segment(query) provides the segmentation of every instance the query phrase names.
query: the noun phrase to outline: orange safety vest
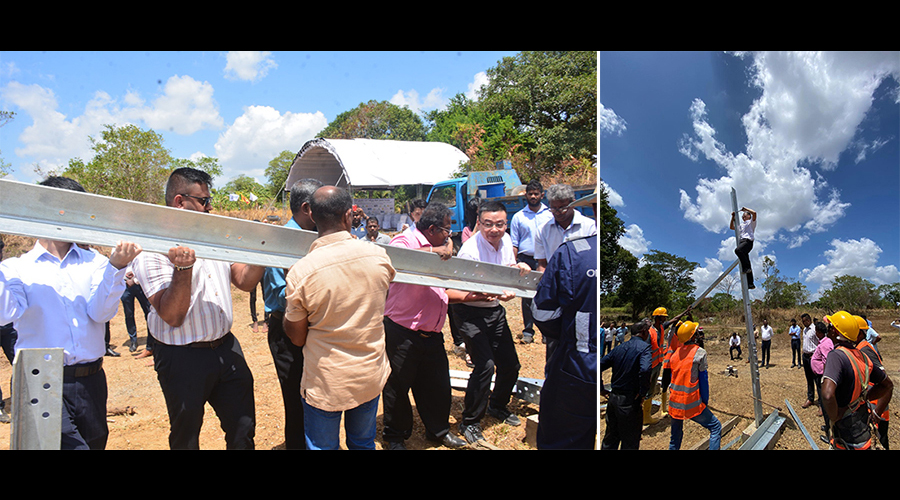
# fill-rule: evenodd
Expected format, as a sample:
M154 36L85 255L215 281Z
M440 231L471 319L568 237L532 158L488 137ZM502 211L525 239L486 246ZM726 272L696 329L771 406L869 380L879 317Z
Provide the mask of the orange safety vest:
M650 332L651 358L651 368L657 368L663 360L664 353L663 342L663 332L661 327L658 332L655 326L651 326L649 332Z
M671 418L681 420L688 420L702 413L706 406L701 400L699 380L692 381L691 377L694 358L699 346L695 344L684 344L673 352L669 361L669 366L671 370L671 381L669 388L668 412Z
M878 352L873 345L865 340L863 340L857 344L857 350L863 353L863 348L868 347L875 356L877 360L880 364L884 364L882 358ZM881 420L889 421L889 417L890 413L889 408L886 408L884 412L880 416ZM868 399L869 403L871 404L873 409L877 405L878 399ZM870 381L867 388L871 388L875 385Z
M844 353L850 361L854 374L854 386L850 402L845 413L838 418L843 419L853 414L862 406L866 404L866 393L869 383L869 375L873 367L871 360L864 354L855 349L850 349L844 346L838 346L833 349ZM872 438L870 433L870 437L864 443L852 446L853 449L860 450L865 450L870 448L872 444ZM839 441L832 438L832 444L839 449L846 449Z

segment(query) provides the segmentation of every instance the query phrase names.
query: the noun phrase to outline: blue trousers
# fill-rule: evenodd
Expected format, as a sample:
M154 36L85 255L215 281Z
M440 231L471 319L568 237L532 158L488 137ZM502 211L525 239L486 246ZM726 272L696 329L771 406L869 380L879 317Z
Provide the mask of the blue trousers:
M343 415L346 438L346 445L349 450L363 449L368 450L375 450L376 424L379 396L352 409L344 411L326 411L318 409L310 405L303 398L304 416L304 430L308 450L340 450L340 422Z
M720 450L721 434L721 425L718 418L706 407L701 414L690 419L709 430L710 434L709 443L709 450ZM671 421L671 427L670 450L679 450L683 439L683 420L673 418Z

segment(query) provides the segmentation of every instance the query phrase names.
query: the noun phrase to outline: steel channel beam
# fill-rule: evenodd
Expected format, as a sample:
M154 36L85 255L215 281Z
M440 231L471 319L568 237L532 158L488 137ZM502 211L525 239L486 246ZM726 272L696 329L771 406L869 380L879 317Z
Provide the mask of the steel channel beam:
M741 278L742 292L742 296L745 313L746 333L748 340L748 345L750 349L749 360L751 376L751 384L754 401L754 409L755 421L758 427L762 422L762 418L763 414L761 400L761 392L759 378L759 368L756 355L757 351L755 338L753 334L753 322L747 277L739 267L739 274ZM736 192L732 186L731 195L734 218L735 243L736 247L740 241L740 232L739 215Z
M792 406L786 398L785 403L793 419L800 429L802 433L813 450L819 450L817 445L806 429L799 417L796 413Z
M186 246L194 249L197 257L271 267L288 268L307 253L310 245L317 237L317 233L233 218L12 181L0 179L0 233L12 234L94 245L114 247L120 239L139 243L145 251L164 254L173 246ZM542 275L535 270L521 277L517 268L477 262L454 257L443 262L436 254L382 245L397 271L395 282L497 294L508 290L521 297L532 298Z
M772 440L779 432L786 419L777 412L772 412L758 428L742 445L739 450L764 450L768 448Z
M63 378L63 362L64 354L62 348L45 348L39 349L28 348L17 350L13 361L12 392L12 413L10 450L60 450L61 440Z

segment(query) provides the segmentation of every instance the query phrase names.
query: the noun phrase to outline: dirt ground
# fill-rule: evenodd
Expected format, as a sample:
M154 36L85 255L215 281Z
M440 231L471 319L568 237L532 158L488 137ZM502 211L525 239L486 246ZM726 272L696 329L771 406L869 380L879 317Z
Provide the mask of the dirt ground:
M169 423L164 401L150 357L138 359L128 351L128 338L121 306L117 315L111 322L111 343L121 357L104 357L104 367L107 377L109 392L107 407L110 433L107 450L168 450ZM281 393L264 331L252 333L248 294L232 287L234 310L233 332L240 341L245 357L254 375L256 414L256 450L284 449L284 413ZM513 398L510 408L522 418L524 425L512 427L488 416L482 421L485 438L501 449L535 449L525 443L525 417L538 413L538 406ZM543 379L545 346L537 341L534 345L517 343L521 377ZM200 449L225 450L224 434L212 409L208 404L200 439ZM424 439L424 428L414 411L415 423L412 437L405 442L408 449L448 449ZM4 356L0 356L0 380L7 409L11 409L10 394L11 365ZM451 370L468 371L463 358L454 354L449 327L444 325L445 341ZM519 298L506 303L509 322L514 333L521 332L522 323ZM451 432L457 433L456 423L462 414L464 391L454 389L452 395ZM146 339L146 326L139 307L136 303L139 348L135 354L142 352ZM0 450L9 449L11 425L0 423ZM261 290L257 291L257 310L262 320L263 304ZM382 411L379 407L377 449L383 448L380 440Z
M167 450L168 420L163 399L151 361L147 358L137 359L129 353L122 308L111 322L112 344L122 356L103 358L109 389L108 409L110 433L107 450ZM809 434L818 439L821 422L815 406L806 409L800 408L806 398L806 384L803 370L792 368L790 344L786 334L777 334L773 342L770 368L759 368L763 417L776 410L787 418L782 435L777 439L774 449L797 450L812 449L790 414L784 400L789 402ZM283 404L264 331L253 333L250 327L249 294L233 288L234 308L234 332L240 341L247 361L254 374L257 418L256 433L256 450L283 449ZM735 417L739 418L729 432L722 435L722 445L727 446L755 421L746 338L742 360L730 361L726 336L733 330L742 332L741 325L730 327L707 328L705 347L709 352L710 407L724 425ZM513 428L488 416L482 421L485 437L500 450L534 450L526 441L526 424ZM891 316L887 313L870 318L883 339L879 345L891 377L900 380L900 339L890 324ZM542 343L522 344L517 340L517 349L521 365L520 377L543 379L545 347ZM225 449L223 434L212 408L208 406L200 440L201 449ZM665 418L658 423L644 428L640 449L667 450L669 438L669 420ZM424 440L424 429L416 414L413 437L406 442L408 449L447 449ZM690 449L708 437L704 428L687 421L682 449ZM445 324L444 334L451 370L468 371L462 358L454 354L449 329ZM520 301L515 299L505 304L513 334L521 331ZM7 408L11 408L9 386L12 366L0 355L0 382L3 386ZM454 389L450 421L454 433L463 408L463 391ZM538 406L513 398L510 408L523 419L538 413ZM140 354L147 339L143 318L139 313L137 318ZM10 427L0 427L0 449L9 449ZM891 447L900 446L900 430L894 422L889 431ZM900 420L896 396L890 405L892 421ZM601 440L605 426L601 413L598 424L598 435ZM380 439L381 413L379 408L377 449L383 447ZM737 377L726 375L728 365L737 369ZM257 299L257 311L264 311L260 292ZM603 379L608 383L611 375L606 371ZM820 441L815 442L821 450L827 447ZM661 416L655 406L655 416Z
M705 348L709 354L710 408L723 425L737 416L737 420L729 433L723 433L721 444L723 448L739 437L755 423L751 372L745 327L737 325L730 327L706 328ZM759 368L760 394L763 421L775 410L786 419L782 434L775 441L774 450L813 450L789 410L786 400L819 449L829 449L819 438L823 422L815 405L805 409L800 406L806 401L806 381L804 370L791 367L791 347L787 333L776 334L772 342L770 368ZM900 379L900 354L900 339L890 322L900 316L895 311L892 316L887 313L868 316L883 339L878 345L890 377L894 380ZM670 420L664 417L656 424L644 427L640 449L668 450L670 435ZM690 449L709 438L708 431L694 422L685 422L682 449ZM897 423L900 419L900 407L896 391L890 403L889 444L892 450L900 446L900 430ZM742 360L731 361L727 337L732 330L742 337ZM601 440L606 427L602 416L597 430ZM737 370L737 377L726 374L729 365ZM773 324L773 328L785 330L788 325L785 321L784 325ZM738 449L741 444L738 440L727 449ZM654 417L661 417L658 407L654 405ZM604 371L604 382L609 383L610 373Z

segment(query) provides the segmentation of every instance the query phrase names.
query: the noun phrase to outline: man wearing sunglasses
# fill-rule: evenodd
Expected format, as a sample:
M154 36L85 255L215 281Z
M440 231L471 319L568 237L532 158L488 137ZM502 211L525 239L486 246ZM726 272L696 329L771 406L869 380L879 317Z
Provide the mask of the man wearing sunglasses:
M167 405L170 422L169 446L173 449L198 449L205 403L210 403L220 420L228 449L254 449L255 423L255 408L252 373L246 363L239 342L230 331L233 318L231 285L248 292L256 287L264 273L264 267L195 258L194 249L179 246L169 249L168 255L145 253L135 260L134 272L152 306L147 323L156 342L154 349L154 366ZM166 203L169 207L207 213L211 210L210 201L211 178L208 173L191 168L178 168L170 175L166 188Z

